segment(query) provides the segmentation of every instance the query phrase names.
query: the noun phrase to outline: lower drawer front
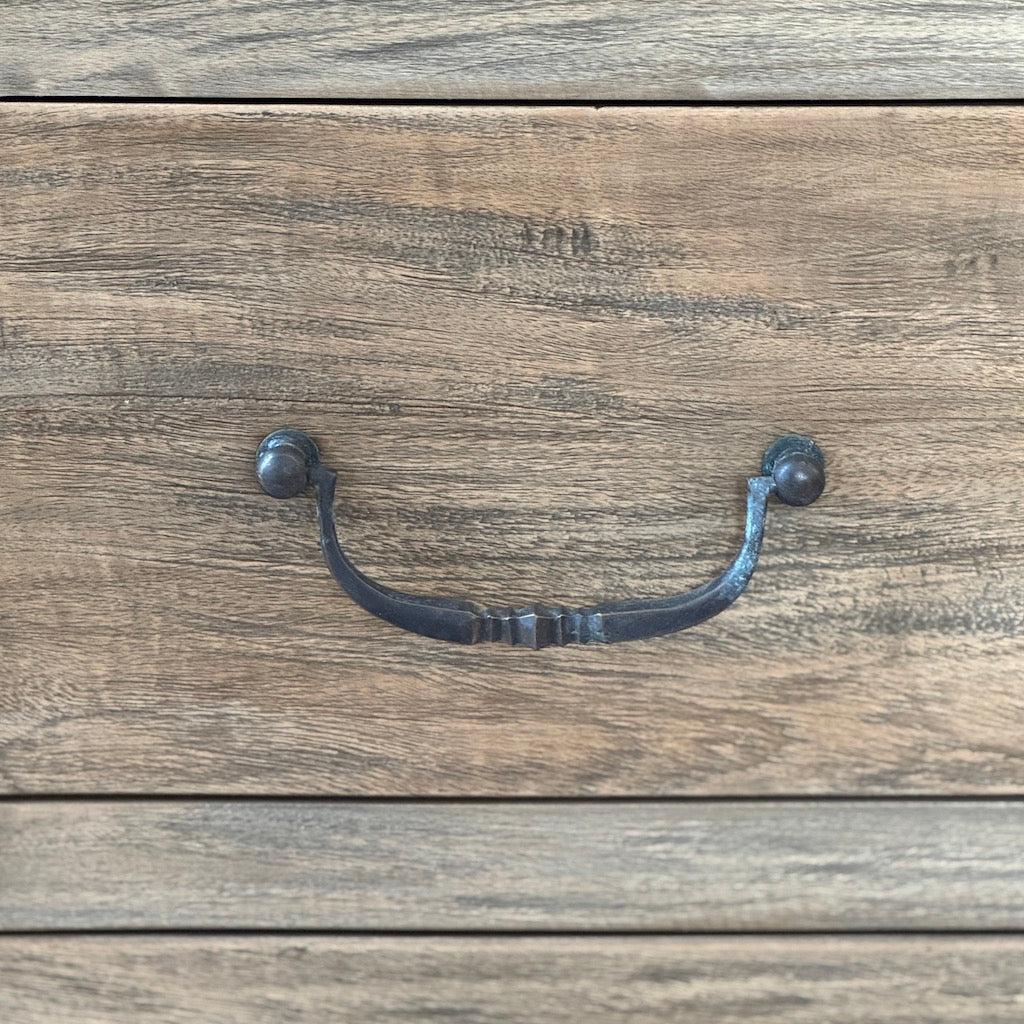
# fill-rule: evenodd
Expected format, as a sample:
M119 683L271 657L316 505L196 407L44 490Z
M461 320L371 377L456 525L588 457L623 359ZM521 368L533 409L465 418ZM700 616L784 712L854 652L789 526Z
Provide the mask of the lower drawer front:
M402 1021L531 1022L539 1021L744 1022L752 1017L774 1024L956 1024L1018 1021L1024 998L1024 879L1019 854L1024 836L1024 804L1019 801L643 801L21 800L0 802L0 998L5 1024L157 1022Z
M337 932L710 933L1024 931L1024 803L1017 801L456 801L52 800L0 803L0 847L4 857L0 891L0 932L308 929Z
M1019 968L1024 949L1021 937L688 937L598 938L366 937L84 936L0 939L0 996L11 1024L47 1024L58 1019L82 1024L172 1024L201 1020L206 1024L276 1024L280 1021L360 1020L376 1022L461 1021L467 1024L600 1021L652 1024L683 1020L697 1024L745 1024L752 1019L768 1024L946 1024L1018 1022L1024 997L1024 979Z
M0 433L3 437L0 788L8 792L498 795L1017 792L1024 783L1024 594L1022 358L1024 185L1019 169L1024 120L1016 107L601 109L24 104L0 108ZM688 632L643 643L541 651L451 646L408 635L368 615L337 591L318 555L311 501L275 502L257 490L251 460L260 437L285 423L311 431L340 475L337 509L345 544L362 568L393 586L496 603L545 599L575 603L684 590L715 575L741 539L744 484L769 440L791 430L815 437L828 457L828 488L811 509L772 507L761 564L747 593L722 615Z

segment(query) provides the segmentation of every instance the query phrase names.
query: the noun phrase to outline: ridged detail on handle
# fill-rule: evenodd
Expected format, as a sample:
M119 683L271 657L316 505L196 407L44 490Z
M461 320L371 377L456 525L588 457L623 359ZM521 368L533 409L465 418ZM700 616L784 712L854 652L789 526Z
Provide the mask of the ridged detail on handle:
M534 603L520 608L504 607L489 607L478 613L479 631L473 642L483 641L502 642L515 646L524 646L536 649L553 646L607 642L602 627L601 613L561 606Z

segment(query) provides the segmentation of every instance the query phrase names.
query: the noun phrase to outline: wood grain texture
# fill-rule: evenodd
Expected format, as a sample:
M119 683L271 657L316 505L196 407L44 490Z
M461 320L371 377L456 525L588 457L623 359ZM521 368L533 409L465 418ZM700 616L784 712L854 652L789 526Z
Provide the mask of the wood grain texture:
M0 930L137 929L304 929L410 931L607 931L690 932L1020 929L1024 926L1024 804L1017 802L596 801L584 802L89 801L0 803L0 847L3 851Z
M1024 542L1018 505L1024 486L1024 175L1024 116L1018 108L544 109L28 105L0 108L0 429L4 455L0 507L0 787L7 792L445 794L1015 793L1024 790ZM318 554L312 501L275 502L258 492L251 459L261 435L286 423L310 430L338 471L341 538L360 567L395 587L492 601L584 601L685 590L720 571L742 536L743 480L774 436L793 429L816 437L829 459L829 488L812 509L771 508L762 562L748 592L728 612L690 632L641 644L535 652L426 642L371 618L337 590Z
M147 0L115 5L96 0L5 0L0 38L0 91L3 95L434 98L674 99L697 100L1016 98L1024 96L1024 8L1004 0L898 0L882 5L861 0L794 4L776 0L704 2L597 0L572 4L554 0L498 5L480 0L361 0L298 0L288 3L188 0Z
M1017 1024L1024 1001L1024 943L1019 937L609 938L433 938L82 936L0 939L0 996L7 1024L157 1024L267 1024L353 1020L369 1023L457 1021L473 1024L574 1024L583 1020L606 1024L656 1024L684 1020L692 1024L891 1024Z

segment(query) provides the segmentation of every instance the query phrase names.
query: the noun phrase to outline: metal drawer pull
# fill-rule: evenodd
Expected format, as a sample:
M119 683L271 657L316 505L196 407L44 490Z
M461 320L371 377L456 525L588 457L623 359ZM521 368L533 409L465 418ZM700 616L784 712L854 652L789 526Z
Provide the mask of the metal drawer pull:
M611 643L652 637L691 627L721 612L740 596L755 569L763 538L768 498L773 492L784 504L809 505L821 494L825 481L823 453L810 439L795 434L777 439L763 455L761 474L747 480L747 514L743 544L731 565L720 576L689 592L663 598L646 598L611 601L580 609L536 603L521 608L481 606L465 600L412 595L383 586L360 572L342 551L336 533L333 506L337 474L322 464L317 446L305 432L284 428L265 437L256 453L256 476L265 493L277 498L295 497L312 484L315 490L321 545L328 568L342 588L366 610L406 630L433 638L465 644L494 640L534 648L575 643Z

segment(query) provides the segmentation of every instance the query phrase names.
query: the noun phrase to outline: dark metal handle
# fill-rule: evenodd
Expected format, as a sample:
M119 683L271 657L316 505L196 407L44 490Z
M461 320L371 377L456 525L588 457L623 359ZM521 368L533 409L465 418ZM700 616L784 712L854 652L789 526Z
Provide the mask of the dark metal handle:
M823 453L810 439L795 434L780 438L764 453L761 474L747 480L747 514L743 544L730 566L713 580L693 590L668 597L610 601L582 609L536 603L522 607L485 607L465 600L412 595L383 586L360 572L342 551L337 537L333 507L337 474L322 464L317 446L305 432L286 428L266 436L256 454L256 476L265 493L277 498L295 497L312 484L316 495L321 545L329 570L345 591L366 610L404 629L432 638L466 644L492 640L537 648L574 643L611 643L652 637L691 627L724 610L742 593L755 568L762 544L768 497L773 493L787 505L808 505L821 494L825 481Z

